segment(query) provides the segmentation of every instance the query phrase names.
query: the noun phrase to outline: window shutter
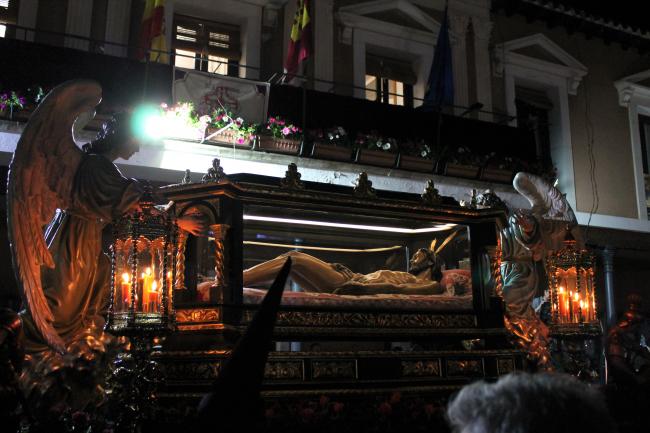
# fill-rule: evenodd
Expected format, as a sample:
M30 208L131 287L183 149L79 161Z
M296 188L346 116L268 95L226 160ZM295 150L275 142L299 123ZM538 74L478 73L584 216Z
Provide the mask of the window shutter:
M180 15L176 15L174 26L174 48L186 50L202 54L223 57L233 60L239 60L241 56L240 45L239 28L236 26L218 23L201 21L195 18Z
M211 23L207 23L205 27L206 32L208 53L215 56L227 58L231 60L239 60L241 56L240 45L239 28L223 24Z

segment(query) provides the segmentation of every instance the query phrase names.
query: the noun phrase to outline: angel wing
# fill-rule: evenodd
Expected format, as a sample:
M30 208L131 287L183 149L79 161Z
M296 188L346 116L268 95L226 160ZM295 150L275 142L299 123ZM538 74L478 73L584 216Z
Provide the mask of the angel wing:
M561 221L565 221L570 225L577 224L577 220L573 211L565 196L556 188L540 177L529 173L519 172L513 180L513 185L515 189L529 201L532 207L533 213L539 215L545 219Z
M7 223L13 263L23 298L37 328L49 345L60 352L64 351L64 343L52 325L53 315L44 294L41 279L41 265L54 268L54 263L45 241L43 229L53 216L57 208L65 209L70 205L73 179L84 153L74 143L72 135L73 124L81 113L92 111L101 100L101 85L91 80L76 80L61 84L50 92L32 114L17 145L9 169L7 200Z
M513 187L531 203L533 213L541 218L541 223L546 234L544 241L548 249L555 250L560 248L568 230L578 243L579 247L584 248L584 240L575 214L565 196L556 188L540 177L529 173L519 172L513 180Z

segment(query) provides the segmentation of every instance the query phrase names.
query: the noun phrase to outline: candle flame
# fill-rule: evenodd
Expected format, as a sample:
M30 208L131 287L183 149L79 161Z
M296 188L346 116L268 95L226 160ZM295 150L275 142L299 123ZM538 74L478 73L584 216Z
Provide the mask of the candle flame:
M576 292L574 295L574 300L577 301L580 299L579 294Z
M559 293L564 293L564 289L565 290L563 286L560 286L559 289Z
M130 279L130 275L126 272L122 274L122 279L124 283L129 283Z
M145 271L148 276L152 275L152 271L150 267L147 267L145 270Z
M157 290L157 281L154 280L151 285L151 291L154 292Z
M579 303L580 308L583 309L584 309L585 306L583 300L580 300Z
M172 274L172 272L170 271L167 272L167 277L170 278L171 278Z

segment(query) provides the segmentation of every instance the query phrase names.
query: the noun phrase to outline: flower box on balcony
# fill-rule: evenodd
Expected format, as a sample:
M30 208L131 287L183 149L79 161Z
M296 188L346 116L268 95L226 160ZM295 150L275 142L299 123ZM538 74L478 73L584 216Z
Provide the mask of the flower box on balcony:
M314 158L329 160L344 161L350 161L352 156L352 151L349 147L337 146L329 144L323 142L315 141L313 144L311 155Z
M445 166L445 170L444 174L448 176L460 177L465 178L471 179L475 179L479 176L480 166L457 164L448 162Z
M405 170L423 172L431 173L434 169L434 160L420 157L401 154L400 153L399 158L398 168Z
M509 169L505 169L488 167L484 167L481 171L480 178L482 180L497 182L506 183L510 183L512 180L514 175L514 171Z
M259 135L257 139L257 150L269 152L296 155L300 153L302 140L283 138L278 138L268 135Z
M230 146L235 146L250 149L252 146L253 139L252 136L246 139L238 135L237 131L227 130L211 137L208 141L213 142L217 144L226 144ZM219 129L207 127L205 135L207 138Z
M358 149L356 156L355 161L360 164L370 165L382 167L394 167L396 162L397 155L393 153L382 151L367 149Z

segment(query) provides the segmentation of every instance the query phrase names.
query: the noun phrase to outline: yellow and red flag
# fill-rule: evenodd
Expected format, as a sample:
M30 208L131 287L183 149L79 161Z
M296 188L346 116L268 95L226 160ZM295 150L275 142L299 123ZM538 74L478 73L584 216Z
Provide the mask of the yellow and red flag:
M147 51L149 51L149 60L164 63L168 63L169 59L166 46L164 0L145 0L145 5L141 27L139 44L137 58L141 60L146 60Z
M295 75L298 71L300 63L311 56L312 29L309 11L309 0L297 0L297 8L291 30L287 58L284 67L285 73L289 75Z

